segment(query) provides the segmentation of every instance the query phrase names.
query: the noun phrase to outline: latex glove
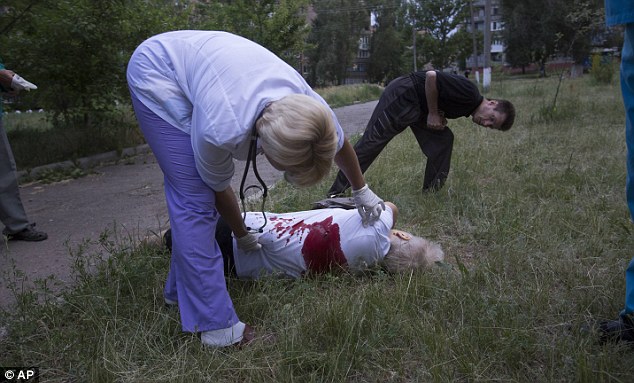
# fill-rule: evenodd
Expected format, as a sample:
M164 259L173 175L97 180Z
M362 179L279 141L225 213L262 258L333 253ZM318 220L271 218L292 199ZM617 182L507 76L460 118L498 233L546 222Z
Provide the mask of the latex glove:
M362 223L364 227L371 225L380 218L381 212L385 210L385 205L383 200L370 190L367 183L362 189L352 191L354 201L359 213L362 218Z
M24 90L28 91L32 90L37 89L37 86L33 84L21 77L17 74L14 74L11 85L12 89L19 91Z
M250 252L260 250L262 246L258 241L258 237L252 233L248 233L244 236L240 237L236 237L237 247L241 250L246 252Z

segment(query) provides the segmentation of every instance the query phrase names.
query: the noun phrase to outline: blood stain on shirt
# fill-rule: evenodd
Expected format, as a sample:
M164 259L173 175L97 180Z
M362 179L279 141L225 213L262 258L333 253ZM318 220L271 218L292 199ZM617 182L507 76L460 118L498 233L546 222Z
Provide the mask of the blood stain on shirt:
M347 261L341 249L340 234L339 225L332 223L332 217L329 217L323 221L308 225L308 232L301 251L308 269L313 272L320 273L326 272L332 269L333 267L346 265Z
M340 229L338 224L333 224L333 217L331 216L321 221L308 224L302 220L293 224L293 219L288 219L277 217L270 219L273 221L277 221L271 231L277 232L278 240L287 234L287 244L293 235L298 235L297 241L300 242L305 238L301 251L307 267L309 271L319 273L327 272L336 266L343 266L347 264L347 261L341 247Z
M276 222L272 230L278 233L277 238L279 239L283 237L287 232L288 234L286 241L287 245L290 241L290 237L299 232L298 242L302 240L304 231L308 229L309 225L304 224L303 220L291 225L294 219L287 219L276 217L276 219L271 220L280 222Z

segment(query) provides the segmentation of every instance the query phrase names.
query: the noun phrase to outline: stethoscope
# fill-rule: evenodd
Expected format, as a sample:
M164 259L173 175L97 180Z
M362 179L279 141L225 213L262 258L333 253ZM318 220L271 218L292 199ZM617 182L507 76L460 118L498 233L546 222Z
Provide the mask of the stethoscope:
M239 194L240 196L243 214L243 221L245 224L246 228L249 233L262 233L267 223L267 218L264 211L266 198L268 193L268 188L261 178L257 170L256 160L257 154L257 132L255 122L254 124L251 136L251 140L248 154L243 176L241 181ZM259 189L262 193L262 199L261 210L264 220L262 226L256 229L246 226L246 214L247 212L245 206L245 192L253 188ZM253 162L253 171L257 179L261 186L255 185L251 185L244 189L245 181L252 160Z

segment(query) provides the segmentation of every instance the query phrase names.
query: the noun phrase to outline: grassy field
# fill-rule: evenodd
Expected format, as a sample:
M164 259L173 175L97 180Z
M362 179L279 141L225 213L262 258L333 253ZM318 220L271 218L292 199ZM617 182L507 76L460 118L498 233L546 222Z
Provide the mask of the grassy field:
M170 256L154 245L136 245L133 239L112 234L102 236L103 254L72 253L76 261L76 288L55 297L46 290L53 280L39 281L40 291L16 292L19 304L3 312L0 321L9 334L0 340L0 366L39 366L44 382L567 382L630 382L634 380L634 350L623 345L598 345L595 333L583 329L599 320L615 317L624 304L624 269L631 258L634 238L624 199L625 162L624 115L618 84L598 85L589 77L564 80L554 106L557 78L494 81L488 96L513 100L519 113L514 128L505 133L478 128L467 118L450 123L456 137L451 173L444 189L434 194L421 194L424 160L409 130L392 141L365 176L374 191L385 199L395 202L401 211L398 227L439 242L447 253L446 265L433 270L405 275L388 275L378 270L360 278L340 273L296 281L264 280L253 282L227 280L239 318L266 333L274 333L277 339L241 349L210 350L201 346L197 337L181 332L178 311L163 306L162 290ZM303 210L322 197L334 177L334 173L319 186L301 191L282 183L272 190L268 210ZM11 273L18 281L19 269Z

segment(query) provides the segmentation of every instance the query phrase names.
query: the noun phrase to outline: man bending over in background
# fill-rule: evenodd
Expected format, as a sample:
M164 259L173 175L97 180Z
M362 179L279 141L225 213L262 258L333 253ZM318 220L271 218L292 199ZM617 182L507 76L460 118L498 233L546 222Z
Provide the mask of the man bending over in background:
M486 99L480 93L476 85L465 77L431 70L415 72L395 79L389 83L383 92L361 138L354 146L363 174L388 143L398 134L402 132L409 126L414 134L423 153L427 157L427 161L423 183L423 191L435 191L442 187L449 173L454 137L452 132L447 126L447 119L454 119L471 116L476 124L492 129L504 131L510 129L514 122L515 112L513 104L507 100ZM329 197L341 195L351 186L341 170L327 193Z

